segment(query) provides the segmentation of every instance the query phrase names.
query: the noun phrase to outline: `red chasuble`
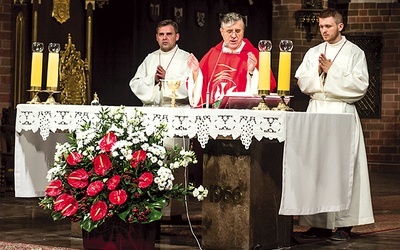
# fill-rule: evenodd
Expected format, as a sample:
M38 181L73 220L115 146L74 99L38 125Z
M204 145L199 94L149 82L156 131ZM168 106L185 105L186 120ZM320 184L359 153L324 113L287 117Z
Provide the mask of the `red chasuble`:
M250 41L244 38L245 45L240 53L222 53L222 42L210 49L208 53L201 59L200 66L204 78L203 79L202 98L198 106L203 106L205 103L208 90L210 94L210 104L211 104L220 99L227 93L234 92L243 92L246 90L247 80L247 68L248 52L252 52L258 60L259 56L259 52L250 42ZM272 92L275 88L277 84L271 70L271 75L270 88ZM256 66L258 69L258 64Z

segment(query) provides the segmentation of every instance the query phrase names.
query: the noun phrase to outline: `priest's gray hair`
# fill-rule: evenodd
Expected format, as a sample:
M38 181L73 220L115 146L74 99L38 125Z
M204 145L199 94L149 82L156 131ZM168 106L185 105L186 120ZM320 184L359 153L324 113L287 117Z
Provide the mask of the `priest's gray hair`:
M234 12L230 12L222 16L221 21L221 28L224 28L224 26L228 26L239 21L241 21L243 23L243 27L245 27L245 22L244 24L243 16L240 14Z

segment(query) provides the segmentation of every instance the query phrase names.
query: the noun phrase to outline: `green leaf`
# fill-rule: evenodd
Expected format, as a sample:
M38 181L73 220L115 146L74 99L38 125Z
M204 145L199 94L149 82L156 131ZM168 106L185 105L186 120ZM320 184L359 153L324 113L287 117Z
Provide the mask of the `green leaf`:
M129 206L126 210L120 213L119 212L119 216L118 214L119 218L125 221L126 221L126 219L129 214L132 210L132 206Z
M162 216L162 212L156 209L152 209L150 213L147 215L149 219L148 221L149 223L154 221L161 220Z
M63 219L64 217L61 212L52 212L51 215L54 221L57 221Z
M153 207L157 209L161 209L160 210L164 208L164 207L168 202L168 200L164 197L160 197L156 198L154 202L151 203L151 207Z
M94 223L89 214L85 215L84 219L80 222L81 228L88 232L89 232L95 228L97 228L102 222L102 220L95 222Z

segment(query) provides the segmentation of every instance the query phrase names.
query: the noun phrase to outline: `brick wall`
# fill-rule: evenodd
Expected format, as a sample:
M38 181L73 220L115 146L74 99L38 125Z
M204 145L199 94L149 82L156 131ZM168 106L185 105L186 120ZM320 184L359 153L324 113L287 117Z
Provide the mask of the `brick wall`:
M4 0L0 0L0 110L7 107L11 106L12 98L12 81L11 66L12 62L11 57L12 35L11 28L11 1ZM0 114L1 117L1 111Z
M362 123L364 131L368 160L371 170L388 171L400 172L400 3L359 3L363 1L359 1L356 3L349 3L346 33L355 34L360 34L372 36L381 36L383 45L382 54L382 91L381 118L377 119L363 119ZM305 53L309 48L321 42L320 35L308 42L305 38L305 31L295 27L295 22L294 17L295 11L301 8L301 0L274 0L273 23L273 28L272 33L274 46L276 47L280 39L289 38L293 40L294 44L294 49L292 53L292 88L295 95L301 95L301 93L296 93L296 80L293 76ZM276 53L272 55L272 69L277 73L278 59L278 54L275 49ZM328 7L328 0L323 0L323 7Z
M371 169L375 169L383 171L400 171L400 69L400 3L350 3L348 26L351 31L377 34L381 36L383 45L382 52L382 94L381 119L366 119L362 120L366 142L368 158Z

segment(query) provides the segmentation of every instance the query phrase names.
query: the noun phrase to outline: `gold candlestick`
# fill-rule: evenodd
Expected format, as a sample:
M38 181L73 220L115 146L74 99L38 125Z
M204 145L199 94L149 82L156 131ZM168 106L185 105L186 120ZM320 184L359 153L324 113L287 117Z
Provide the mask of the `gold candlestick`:
M262 95L260 95L262 99L258 105L257 107L254 107L251 109L256 110L270 110L270 109L267 104L265 100L266 96L265 94L260 94ZM262 91L259 90L259 95L260 93L260 92L262 93Z
M52 105L59 104L55 99L53 95L56 93L60 93L62 91L57 91L56 88L51 88L47 87L47 90L43 91L44 92L48 93L49 95L47 99L44 103L44 104L48 105Z
M273 110L284 111L293 111L293 109L288 106L285 99L289 98L290 101L290 97L288 96L284 97L286 96L281 96L281 100L279 104L278 103L277 107L273 108Z
M31 92L31 100L26 102L28 103L26 104L41 104L41 101L38 95L39 93L40 91L41 93L40 87L32 87L32 89L26 91Z

